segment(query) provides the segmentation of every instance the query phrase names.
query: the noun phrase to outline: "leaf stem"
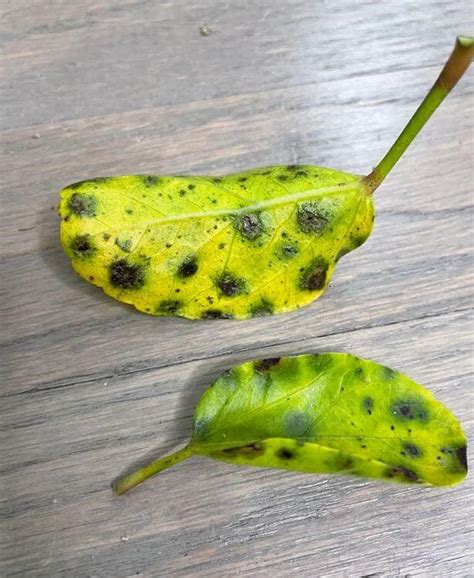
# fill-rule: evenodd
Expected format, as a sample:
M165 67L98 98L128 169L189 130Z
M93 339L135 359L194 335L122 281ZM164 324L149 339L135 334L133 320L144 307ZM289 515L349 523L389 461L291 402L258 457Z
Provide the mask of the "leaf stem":
M180 450L162 458L152 462L137 470L120 478L112 483L112 488L115 494L121 495L138 485L150 477L175 465L182 461L187 459L193 455L193 450L189 444Z
M474 50L474 38L458 36L454 49L433 86L392 146L372 172L364 178L363 182L368 194L372 194L379 186L432 115L459 80L468 68L473 58Z

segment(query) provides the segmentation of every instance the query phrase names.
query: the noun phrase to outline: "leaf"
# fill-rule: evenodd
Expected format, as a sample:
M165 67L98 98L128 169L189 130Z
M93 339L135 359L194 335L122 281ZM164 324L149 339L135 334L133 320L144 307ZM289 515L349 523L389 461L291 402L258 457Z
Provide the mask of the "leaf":
M192 439L186 448L120 480L113 487L119 495L152 475L192 455L201 455L236 464L277 468L310 473L339 473L397 482L445 486L456 484L463 480L467 472L466 439L458 421L430 392L404 375L387 367L342 352L262 360L246 363L225 372L206 391L196 408Z
M68 187L62 191L60 208L62 244L75 269L82 277L103 288L106 293L145 312L156 315L177 315L197 319L233 318L242 319L290 311L309 303L325 290L338 259L364 242L373 228L373 200L366 193L358 177L328 169L305 166L278 166L221 177L178 177L131 176L91 180Z
M195 177L142 175L93 179L74 184L62 190L60 207L62 244L79 275L102 288L109 295L151 315L177 315L194 319L242 319L292 311L318 298L326 288L339 258L364 243L372 231L374 212L372 195L427 121L467 68L472 58L474 43L473 38L459 37L454 50L433 87L387 154L369 175L363 178L348 173L320 167L301 165L278 166L252 170L223 177Z

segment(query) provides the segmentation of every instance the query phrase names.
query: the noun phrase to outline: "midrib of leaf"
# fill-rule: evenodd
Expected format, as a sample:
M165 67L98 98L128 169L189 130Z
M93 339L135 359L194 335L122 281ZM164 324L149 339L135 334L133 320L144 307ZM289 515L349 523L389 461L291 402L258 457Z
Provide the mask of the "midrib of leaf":
M135 224L131 224L131 228L134 226L147 227L151 225L157 225L171 222L195 219L200 219L224 216L234 216L251 212L257 212L261 210L299 201L309 200L316 196L336 194L342 192L358 192L362 194L363 190L360 186L361 180L354 180L353 182L336 185L330 187L324 186L269 199L250 204L244 207L199 211L169 215L147 221L141 221ZM114 193L135 201L150 210L160 212L155 207L141 200L119 191L115 191Z

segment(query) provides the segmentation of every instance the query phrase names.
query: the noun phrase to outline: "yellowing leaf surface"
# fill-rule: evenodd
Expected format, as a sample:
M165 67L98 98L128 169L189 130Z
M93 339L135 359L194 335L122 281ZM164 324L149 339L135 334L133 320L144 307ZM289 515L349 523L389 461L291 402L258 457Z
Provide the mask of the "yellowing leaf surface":
M372 229L374 214L373 201L357 176L321 167L294 165L257 169L223 177L142 175L94 179L69 186L62 191L60 207L62 244L75 269L83 278L100 287L109 295L152 315L176 315L196 319L244 319L293 310L309 303L321 295L328 284L338 258L365 242Z

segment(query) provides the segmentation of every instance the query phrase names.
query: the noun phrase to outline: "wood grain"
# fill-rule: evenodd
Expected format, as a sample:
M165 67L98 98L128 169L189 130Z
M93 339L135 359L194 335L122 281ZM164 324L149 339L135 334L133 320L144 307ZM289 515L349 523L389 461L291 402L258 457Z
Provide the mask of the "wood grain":
M310 307L288 315L245 322L196 322L148 317L112 301L74 275L58 244L57 190L68 183L95 176L146 172L220 174L266 164L310 162L366 174L389 146L435 78L457 34L472 31L473 11L467 1L313 2L306 0L213 1L91 0L60 2L49 0L4 0L1 10L2 60L0 131L2 146L0 277L1 342L1 415L0 574L6 576L383 576L465 576L472 573L472 480L449 490L396 487L369 482L235 467L196 458L153 480L121 499L111 495L109 481L143 459L169 451L188 438L194 406L205 387L227 366L253 358L331 350L347 351L395 367L428 387L462 420L469 438L473 432L471 383L473 370L472 271L473 75L463 79L377 194L376 232L363 247L341 260L325 298ZM207 22L209 37L198 31Z

